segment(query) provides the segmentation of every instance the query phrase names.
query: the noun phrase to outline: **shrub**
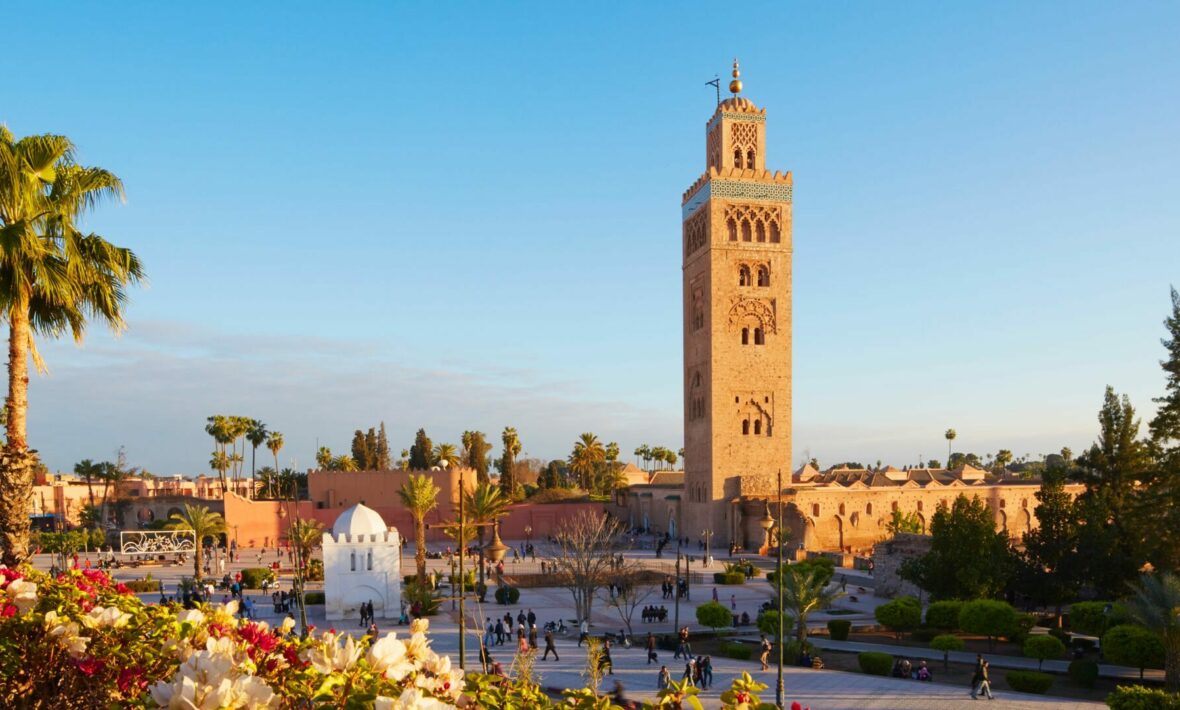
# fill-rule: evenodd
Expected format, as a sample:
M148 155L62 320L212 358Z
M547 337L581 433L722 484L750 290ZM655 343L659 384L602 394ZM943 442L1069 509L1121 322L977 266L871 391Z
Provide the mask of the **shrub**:
M959 617L963 602L951 600L934 602L927 608L925 619L927 626L943 631L953 631L959 629Z
M911 631L911 638L915 641L926 643L932 641L935 637L939 635L939 631L936 629L928 627L920 627Z
M1009 640L1022 646L1029 636L1032 628L1036 625L1036 619L1035 615L1016 613L1013 629L1004 635Z
M721 654L727 657L738 660L748 660L752 657L754 648L749 644L737 642L724 642L721 647Z
M410 613L417 618L437 614L441 604L440 598L435 595L432 589L415 584L407 587L404 592L403 597L410 606Z
M1065 645L1058 639L1053 636L1045 634L1041 635L1029 636L1023 645L1023 652L1026 657L1038 659L1038 670L1043 669L1043 661L1047 659L1060 658L1066 651Z
M1017 627L1017 614L1014 608L1005 602L1000 601L983 599L965 603L960 611L959 626L963 631L987 636L990 650L993 645L994 638L998 636L1005 636L1014 632Z
M408 587L416 585L417 579L417 575L415 574L404 575L404 583L406 587Z
M1069 664L1068 673L1072 681L1078 686L1089 689L1094 687L1099 674L1099 669L1098 665L1095 661L1088 659L1078 659L1073 661Z
M821 570L819 578L825 585L830 582L834 575L835 565L834 561L825 557L816 557L795 563L792 566L798 569L802 572L808 572L813 569ZM778 576L777 571L772 571L767 574L767 581L772 584L775 584Z
M308 581L324 581L324 568L322 560L317 559L313 559L308 561L305 574L305 579Z
M740 572L719 572L713 574L714 583L724 585L740 585L745 583L746 579L746 575Z
M1143 627L1126 624L1112 628L1103 635L1101 645L1105 656L1111 663L1139 668L1142 681L1145 667L1162 667L1164 659L1164 647L1160 638Z
M1090 601L1071 604L1069 612L1069 621L1070 629L1076 632L1100 637L1109 629L1117 625L1129 623L1132 619L1123 604L1102 601Z
M779 614L777 610L769 610L761 613L758 617L756 623L759 630L775 642L782 642L779 638ZM789 637L794 627L795 619L789 614L785 612L783 620L783 631L784 635Z
M913 597L903 596L881 605L874 610L877 621L896 633L899 640L905 631L911 630L917 627L921 620L921 608L919 602Z
M863 673L874 675L885 676L889 676L892 670L894 660L892 655L880 652L862 652L858 654L858 664Z
M809 642L805 642L802 647L797 640L790 640L783 648L784 659L786 659L790 662L796 662L800 659L804 652L808 655L814 655L814 646Z
M851 627L851 622L847 620L828 620L827 625L831 639L836 640L843 641L848 639L849 634Z
M929 644L932 649L942 651L944 655L944 669L949 669L949 652L962 650L965 645L962 639L952 634L945 634L934 637Z
M274 582L276 578L274 571L269 568L255 567L241 570L241 584L244 589L256 589L260 588L263 581L267 580Z
M721 603L711 601L700 605L696 610L696 619L701 625L711 627L715 633L718 629L731 626L733 618L731 610Z
M304 592L304 603L307 605L321 605L325 604L325 595L323 591Z
M517 588L509 586L499 586L494 595L497 602L502 605L511 605L516 604L521 594Z
M1146 688L1142 686L1118 686L1106 699L1107 705L1113 710L1180 710L1180 696L1169 694L1161 690Z
M1039 694L1044 694L1052 684L1054 679L1052 675L1036 671L1021 671L1017 670L1008 672L1005 677L1009 687L1016 691Z
M1071 636L1069 632L1057 627L1053 627L1048 630L1048 634L1068 645L1071 641Z
M160 591L160 584L158 580L154 580L150 573L141 579L131 580L124 582L125 586L135 593L150 593Z

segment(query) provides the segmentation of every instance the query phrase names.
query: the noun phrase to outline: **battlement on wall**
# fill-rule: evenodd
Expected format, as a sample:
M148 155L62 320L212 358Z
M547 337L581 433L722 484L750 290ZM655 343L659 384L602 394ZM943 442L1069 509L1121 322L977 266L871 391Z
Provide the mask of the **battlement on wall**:
M793 176L791 172L732 168L718 169L712 167L704 173L683 193L682 204L687 203L700 188L712 179L745 179L764 183L768 182L786 185L793 185Z
M335 534L327 531L323 535L322 544L326 546L331 545L354 544L389 544L396 545L400 544L400 536L397 530L391 528L383 533L377 534Z

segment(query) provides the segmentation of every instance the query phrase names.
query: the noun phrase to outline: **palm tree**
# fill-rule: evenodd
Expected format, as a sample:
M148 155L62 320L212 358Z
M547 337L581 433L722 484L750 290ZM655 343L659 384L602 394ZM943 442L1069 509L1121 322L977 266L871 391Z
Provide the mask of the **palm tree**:
M257 448L267 442L268 432L264 423L259 420L251 419L249 422L249 427L246 434L246 438L252 446L252 484L255 473L256 467L256 456Z
M587 491L591 490L591 479L599 464L605 460L606 453L603 446L595 434L587 432L580 435L569 458L570 470L579 476L580 484Z
M424 587L426 578L426 515L437 507L440 490L427 475L412 474L399 491L399 496L403 505L414 519L416 551L415 556L418 585Z
M215 450L211 455L209 464L212 469L218 472L219 478L221 484L223 496L228 489L227 485L226 472L230 467L230 462L229 457L224 450Z
M89 458L81 461L74 466L74 473L82 478L86 484L88 491L88 497L90 508L95 508L95 501L93 489L93 481L100 478L101 474L101 464L95 464Z
M279 471L278 455L284 444L284 438L281 432L273 431L268 434L266 442L267 447L273 455L275 464L275 471Z
M455 445L447 443L441 443L436 445L433 453L434 463L445 468L449 468L461 464L461 459L456 449Z
M325 446L321 446L318 450L315 457L317 465L320 469L325 470L330 469L333 459L330 449Z
M0 309L9 326L8 390L5 421L7 439L0 465L0 561L13 567L27 557L33 478L38 459L28 448L27 433L29 356L40 371L45 368L34 343L34 333L56 339L68 331L78 343L83 340L88 319L103 321L117 332L124 330L123 308L127 299L126 287L144 278L143 268L133 251L115 246L98 235L81 233L75 226L81 216L106 198L122 199L122 182L111 172L74 163L74 146L66 137L51 135L29 136L17 141L8 129L0 125Z
M1132 594L1124 603L1131 615L1148 629L1160 637L1165 648L1165 683L1169 692L1180 691L1180 576L1169 572L1158 574L1142 574L1138 583L1132 585Z
M637 466L641 460L646 461L649 452L649 448L646 444L642 444L634 450L634 454L637 458Z
M997 452L994 460L996 468L1001 471L1012 461L1013 455L1011 451L1006 449L1002 449Z
M813 613L827 607L837 598L843 595L843 592L827 590L826 572L819 568L802 568L792 565L784 565L778 577L782 586L783 612L790 612L795 619L796 627L796 638L801 648L807 637L807 618Z
M342 455L333 459L330 465L330 469L341 471L359 471L357 461L350 455Z
M294 521L287 530L287 537L289 542L298 553L298 558L302 567L299 571L301 575L305 570L312 553L322 543L323 525L316 520L300 518Z
M487 526L507 514L511 500L505 495L499 487L487 482L480 482L473 488L463 492L464 499L465 515L475 528L480 550L480 565L479 580L481 584L485 581L484 569L485 565L484 554L484 531Z
M265 499L269 499L275 497L275 489L277 481L277 471L269 465L259 468L256 474L259 483L258 490L258 497Z
M514 427L505 427L502 433L502 441L504 452L501 470L501 479L500 484L505 495L510 496L515 492L514 467L516 456L520 454L522 447L517 431Z
M944 435L948 442L948 469L950 466L949 462L951 457L951 442L957 437L957 433L952 427L946 430Z
M220 514L210 511L207 507L184 504L182 512L174 513L170 516L171 523L167 527L176 530L192 530L195 536L194 579L201 580L201 574L204 542L206 538L213 537L226 532L226 524L224 519Z
M238 449L239 443L246 437L250 430L252 420L242 416L230 416L229 421L229 432L232 439L232 448L231 462L234 466L233 473L235 493L238 489L237 483L241 476L241 468L244 461L244 444L240 453Z

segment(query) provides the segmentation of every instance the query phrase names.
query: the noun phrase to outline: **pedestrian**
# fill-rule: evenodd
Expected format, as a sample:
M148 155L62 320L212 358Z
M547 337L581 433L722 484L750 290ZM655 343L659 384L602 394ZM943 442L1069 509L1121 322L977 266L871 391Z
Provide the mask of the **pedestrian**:
M685 668L682 678L682 682L686 683L689 686L693 686L694 667L695 665L692 659L688 659Z
M524 627L522 626L518 628L518 636L517 649L519 654L526 654L530 651L527 637L524 631Z
M715 585L712 589L712 601L714 602L718 602L718 592L716 587Z
M672 681L669 670L668 670L667 666L661 666L657 681L657 687L659 690L663 690L667 688L671 685Z
M495 626L490 617L487 617L483 645L485 647L491 646L494 642L495 634Z
M702 685L703 690L711 688L713 681L713 671L710 656L705 656L700 662Z
M989 669L990 664L987 660L983 661L980 669L981 679L979 685L978 693L985 695L990 700L994 700L990 687Z
M601 654L599 661L599 671L606 670L609 675L613 675L613 663L610 650L611 648L611 643L609 639L607 639L603 642Z
M977 653L977 656L973 673L970 683L970 697L973 699L977 699L977 689L982 680L983 666L983 660L981 655Z
M530 607L527 614L527 622L529 626L535 626L537 618L536 615Z
M530 626L528 633L528 637L529 645L531 649L538 649L537 640L538 630L535 624Z
M581 647L582 643L589 640L589 625L587 619L583 619L580 624L579 630L580 629L578 642L577 646Z
M731 593L730 606L731 604L731 609L732 611L736 611L736 595L732 594Z
M502 645L505 641L505 634L504 623L502 619L497 619L495 627L496 643L498 645Z
M549 654L552 652L556 661L561 661L557 653L555 645L555 639L551 630L546 630L544 638L546 645L542 661L543 660L547 660Z
M658 656L656 648L656 640L652 632L648 632L646 641L647 663L649 665L658 660Z
M773 646L764 633L761 638L761 651L760 660L763 671L769 670L769 665L768 660Z

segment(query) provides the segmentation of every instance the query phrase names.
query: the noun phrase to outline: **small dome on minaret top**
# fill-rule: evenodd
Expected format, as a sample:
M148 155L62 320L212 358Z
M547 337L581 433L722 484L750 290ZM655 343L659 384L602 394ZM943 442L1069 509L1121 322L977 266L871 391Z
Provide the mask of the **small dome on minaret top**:
M739 64L737 59L735 58L733 65L732 75L733 79L729 85L729 90L735 95L739 94L742 90L742 83L739 77L740 77Z

